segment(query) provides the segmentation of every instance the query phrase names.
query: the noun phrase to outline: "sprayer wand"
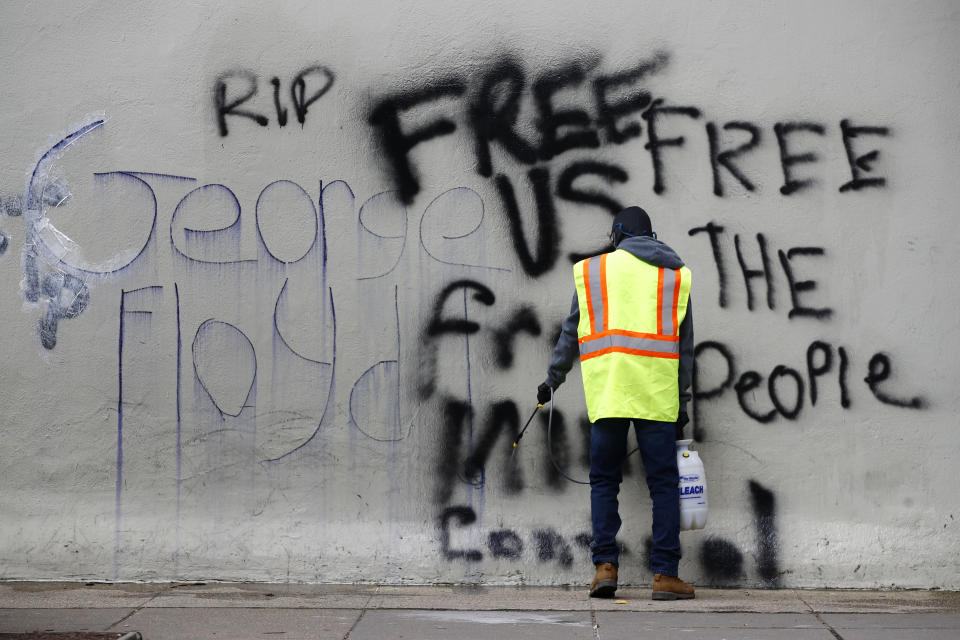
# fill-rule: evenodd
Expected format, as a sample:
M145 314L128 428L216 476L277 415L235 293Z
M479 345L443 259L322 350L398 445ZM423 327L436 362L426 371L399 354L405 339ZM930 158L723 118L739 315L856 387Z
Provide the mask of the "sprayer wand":
M535 416L538 410L545 405L538 403L534 410L525 424L519 433L517 439L513 443L512 447L514 452L518 446L519 442L522 438L525 432Z

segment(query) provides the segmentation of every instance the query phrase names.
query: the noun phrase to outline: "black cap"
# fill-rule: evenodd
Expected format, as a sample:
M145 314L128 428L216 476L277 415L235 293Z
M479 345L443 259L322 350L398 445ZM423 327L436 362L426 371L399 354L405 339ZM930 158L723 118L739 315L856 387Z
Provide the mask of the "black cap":
M651 222L649 217L645 210L638 206L630 206L620 211L615 217L613 222L612 233L616 238L618 243L620 239L625 236L652 236L653 232Z

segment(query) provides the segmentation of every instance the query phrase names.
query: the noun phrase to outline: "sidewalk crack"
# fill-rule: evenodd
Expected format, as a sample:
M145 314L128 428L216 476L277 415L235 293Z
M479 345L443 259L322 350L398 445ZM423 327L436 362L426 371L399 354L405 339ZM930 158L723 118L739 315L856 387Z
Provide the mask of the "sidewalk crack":
M152 595L149 599L137 607L135 607L132 611L116 622L107 627L108 632L112 628L116 627L141 611L162 594L160 590Z
M844 640L844 638L830 625L822 618L819 612L815 610L808 602L798 595L798 599L807 607L809 611L833 636L837 640Z
M361 612L357 619L353 624L346 634L343 640L349 640L351 635L366 613L368 609L364 608Z
M591 608L590 613L590 618L594 632L595 640L600 640L600 636L599 625L597 621L596 609Z
M370 595L364 604L360 614L357 619L353 624L344 637L343 640L349 640L350 636L365 615L371 603L376 596L380 594L381 585L376 585L374 592Z

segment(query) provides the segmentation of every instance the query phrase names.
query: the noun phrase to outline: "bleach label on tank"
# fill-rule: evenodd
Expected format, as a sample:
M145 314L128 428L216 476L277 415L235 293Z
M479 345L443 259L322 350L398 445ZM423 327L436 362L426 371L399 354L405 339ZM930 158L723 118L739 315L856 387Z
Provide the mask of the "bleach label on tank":
M702 529L706 524L708 508L707 498L706 479L703 465L697 452L689 449L692 440L677 441L677 464L679 475L678 491L679 495L681 530Z
M679 492L681 500L700 500L705 492L705 488L702 483L702 479L697 475L691 475L689 476L681 476L680 481Z

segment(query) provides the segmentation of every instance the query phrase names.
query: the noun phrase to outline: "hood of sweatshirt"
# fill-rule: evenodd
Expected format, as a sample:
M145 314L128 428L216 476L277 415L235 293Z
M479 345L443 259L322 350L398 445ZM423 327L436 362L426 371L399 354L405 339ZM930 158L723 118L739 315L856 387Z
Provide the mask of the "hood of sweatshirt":
M617 248L627 251L639 259L656 267L661 267L669 269L677 269L684 266L684 262L674 250L666 244L648 236L627 237L621 241Z

